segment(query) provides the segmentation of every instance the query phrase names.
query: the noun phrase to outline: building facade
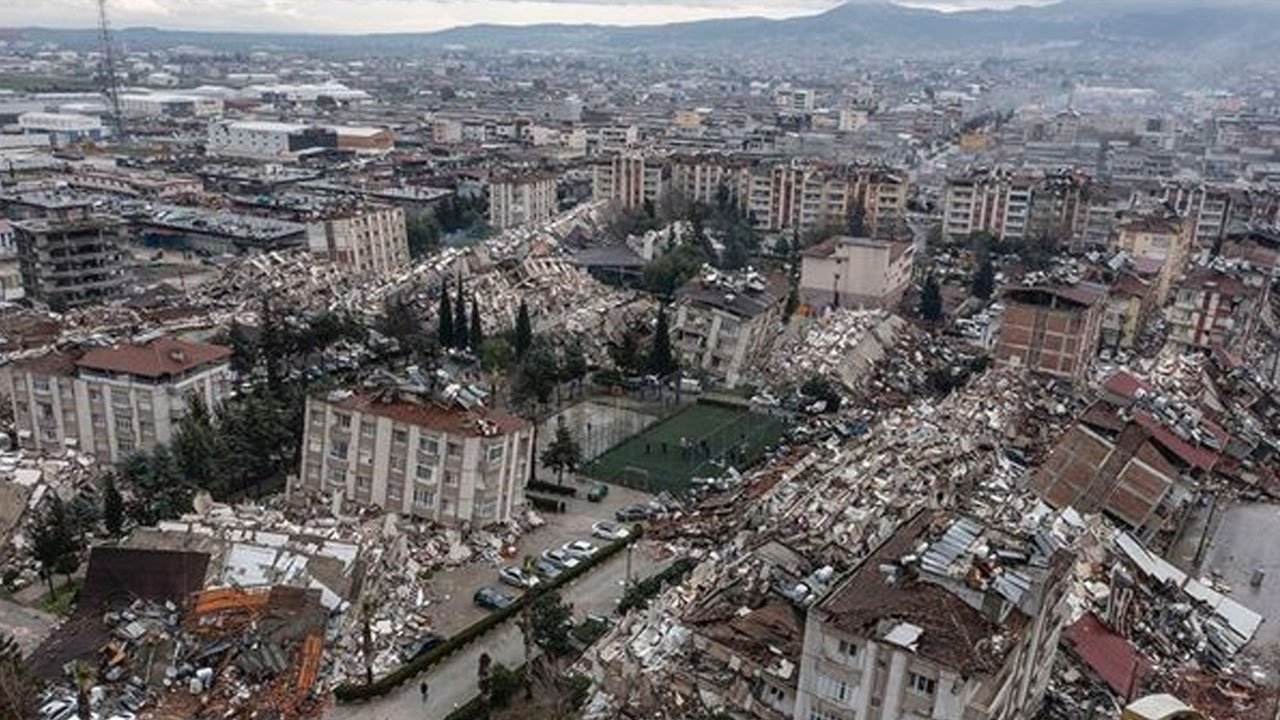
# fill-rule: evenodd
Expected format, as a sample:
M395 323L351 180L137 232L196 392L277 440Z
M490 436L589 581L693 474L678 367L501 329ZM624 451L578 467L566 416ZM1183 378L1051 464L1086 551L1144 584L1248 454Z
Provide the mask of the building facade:
M533 427L525 420L491 411L447 407L421 398L399 398L386 402L354 393L342 392L311 398L307 401L301 478L290 486L290 494L337 495L343 500L452 525L467 523L478 525L507 521L524 502L524 489L533 461Z
M1144 262L1159 264L1156 280L1156 303L1162 307L1168 300L1172 284L1185 270L1190 257L1193 225L1187 218L1156 212L1143 212L1131 216L1120 223L1114 250L1126 253L1140 265Z
M96 141L106 138L108 133L100 118L91 116L71 113L29 112L18 116L18 125L24 134L48 136L55 146L63 146L88 141Z
M1209 268L1196 268L1180 280L1165 315L1170 325L1168 340L1187 351L1221 349L1234 351L1240 349L1249 336L1255 320L1257 307L1243 281L1233 275Z
M44 207L34 210L27 219L12 223L19 262L19 271L26 296L46 303L58 310L102 302L118 297L123 293L127 280L126 262L120 246L124 225L118 218L94 214L88 202L54 200Z
M149 340L67 354L56 352L15 362L8 371L7 382L20 447L51 453L73 448L113 463L122 461L135 452L169 442L194 393L211 409L224 401L230 390L230 348L162 337Z
M1027 368L1032 371L1070 380L1082 379L1099 344L1107 294L1107 287L1088 283L1080 283L1074 286L1046 286L1009 289L1004 295L1005 307L996 347L996 361L1003 366Z
M927 511L910 520L839 583L807 614L794 720L1029 720L1037 715L1049 680L1067 610L1065 601L1070 554L1060 549L1045 557L1027 538L1010 536L961 517L936 522ZM1002 565L993 555L1003 549L1023 557L1036 556L1039 562Z
M838 236L806 250L802 256L800 291L802 300L812 308L840 307L893 308L900 302L911 283L915 254L915 244L902 241L888 241Z
M668 188L669 172L665 162L648 158L643 153L626 152L617 154L592 164L593 200L610 202L628 210L640 209L646 201L655 203Z
M491 181L489 191L489 225L498 231L510 228L544 224L554 218L557 208L557 178L552 173L529 173L524 175L502 176Z
M353 210L307 224L308 247L314 255L348 269L354 274L363 277L379 277L406 268L410 262L405 213L402 208L386 206L362 206Z
M780 320L787 290L786 279L777 277L763 278L756 276L743 282L723 281L709 282L704 279L694 279L677 291L670 335L685 369L703 373L722 382L729 387L734 387L743 379L742 374L748 363L767 347L775 332L775 324Z

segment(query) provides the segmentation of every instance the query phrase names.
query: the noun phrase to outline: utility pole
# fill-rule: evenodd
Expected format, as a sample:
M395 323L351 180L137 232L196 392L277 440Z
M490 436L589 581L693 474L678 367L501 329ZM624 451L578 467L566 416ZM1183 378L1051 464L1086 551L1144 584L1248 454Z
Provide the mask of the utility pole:
M97 0L98 8L98 19L102 59L103 91L108 100L109 112L109 124L117 142L123 141L125 133L125 125L120 103L120 89L116 69L115 56L107 10L107 0Z

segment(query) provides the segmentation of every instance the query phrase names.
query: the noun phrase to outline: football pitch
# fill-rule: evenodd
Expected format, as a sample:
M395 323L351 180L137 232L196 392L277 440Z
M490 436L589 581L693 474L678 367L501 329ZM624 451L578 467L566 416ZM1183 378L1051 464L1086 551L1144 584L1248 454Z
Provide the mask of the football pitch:
M779 420L734 406L699 402L689 406L607 451L584 469L586 474L597 479L655 492L664 490L676 492L686 490L692 477L718 477L730 466L741 470L755 462L782 435L783 425Z

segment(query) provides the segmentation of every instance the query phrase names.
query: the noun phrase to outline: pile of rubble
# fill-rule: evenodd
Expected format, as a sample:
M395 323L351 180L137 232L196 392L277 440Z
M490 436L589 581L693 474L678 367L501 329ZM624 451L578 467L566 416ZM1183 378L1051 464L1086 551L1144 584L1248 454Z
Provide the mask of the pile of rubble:
M91 495L97 493L103 470L92 457L68 449L61 457L47 457L20 450L0 454L0 572L7 590L14 591L40 581L38 564L30 556L31 526L42 503L53 494L66 502L84 493Z
M777 343L758 365L755 375L761 379L782 382L801 383L813 377L823 377L838 383L851 393L859 390L870 375L873 367L886 357L888 350L907 329L908 323L900 317L884 311L838 310L799 325L797 332Z

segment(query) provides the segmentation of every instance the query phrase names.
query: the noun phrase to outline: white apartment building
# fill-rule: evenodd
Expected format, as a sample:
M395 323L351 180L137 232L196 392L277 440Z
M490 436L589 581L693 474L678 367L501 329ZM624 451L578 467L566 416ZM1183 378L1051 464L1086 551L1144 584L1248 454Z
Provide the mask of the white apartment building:
M510 520L514 511L524 503L524 489L534 457L533 426L524 420L485 409L470 410L438 404L427 398L403 396L387 401L340 390L325 397L311 397L307 402L301 477L289 486L289 496L316 495L372 506L449 525L470 524L483 525Z
M557 209L557 178L553 173L535 173L519 175L502 176L492 179L489 188L489 225L495 230L542 224L554 217Z
M615 203L626 209L635 209L641 207L645 201L655 202L669 186L669 172L665 163L660 160L649 159L642 153L621 153L593 164L593 200Z
M945 525L927 509L910 520L826 594L807 614L794 715L795 720L1031 720L1038 713L1052 670L1067 610L1065 600L1071 553L1058 549L1046 557L1031 539L990 530L966 518L948 518ZM1036 561L992 561L995 552Z
M322 220L309 222L307 226L308 247L313 254L343 267L360 277L377 278L407 267L410 261L405 211L401 208L392 206L364 206Z
M1019 241L1026 238L1029 231L1034 182L1031 177L996 171L976 171L961 177L948 179L944 202L944 233L950 239L963 239L976 232L986 231L999 240Z
M6 381L20 447L51 453L73 448L113 463L122 461L136 451L171 441L191 395L199 395L210 409L221 403L230 390L229 348L164 337L73 353L54 352L16 362L8 369Z
M836 236L808 249L803 254L799 288L802 300L812 308L840 307L851 308L893 308L900 302L911 283L916 247L910 242Z
M62 146L87 141L93 141L105 138L108 133L99 117L70 113L28 112L18 116L18 124L24 135L47 135L55 146Z

